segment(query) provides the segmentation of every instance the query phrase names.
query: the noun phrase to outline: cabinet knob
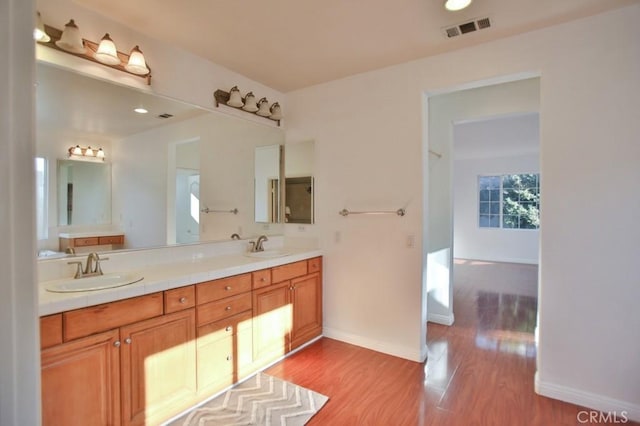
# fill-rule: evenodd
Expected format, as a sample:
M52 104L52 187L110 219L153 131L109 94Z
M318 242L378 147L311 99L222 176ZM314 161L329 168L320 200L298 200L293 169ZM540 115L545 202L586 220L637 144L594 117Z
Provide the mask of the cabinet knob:
M130 337L129 337L125 339L125 343L127 344L131 344L132 341Z
M229 332L233 329L232 328L231 326L227 326L225 329L225 331Z
M225 289L227 291L231 290L233 288L230 286L226 286Z
M187 300L187 298L185 297L181 297L179 300L179 301L181 304L185 304Z
M119 347L121 346L121 342L118 340L113 343L113 344L115 347Z
M232 356L230 355L229 354L226 358L227 361L231 361L232 360Z
M227 311L229 311L233 308L230 306L229 306L225 307L226 312Z
M265 282L267 280L265 279L267 278L264 277L260 278L261 283L262 282Z

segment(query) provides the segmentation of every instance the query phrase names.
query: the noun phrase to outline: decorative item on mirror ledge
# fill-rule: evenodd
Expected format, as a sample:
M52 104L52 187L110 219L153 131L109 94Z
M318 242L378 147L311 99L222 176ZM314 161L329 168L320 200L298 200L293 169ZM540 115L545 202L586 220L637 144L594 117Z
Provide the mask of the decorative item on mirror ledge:
M113 68L145 79L147 84L151 85L151 72L141 50L137 45L131 50L129 55L118 51L113 41L107 32L98 43L82 38L78 27L72 18L62 31L53 27L43 24L42 17L38 11L34 36L37 42L53 49L71 54L75 56Z
M256 97L253 92L249 92L243 97L237 86L233 86L229 92L224 91L219 89L214 92L215 105L217 108L221 104L237 109L270 119L277 122L280 127L280 121L283 117L281 107L277 101L270 105L266 97L262 97L259 101L256 102Z

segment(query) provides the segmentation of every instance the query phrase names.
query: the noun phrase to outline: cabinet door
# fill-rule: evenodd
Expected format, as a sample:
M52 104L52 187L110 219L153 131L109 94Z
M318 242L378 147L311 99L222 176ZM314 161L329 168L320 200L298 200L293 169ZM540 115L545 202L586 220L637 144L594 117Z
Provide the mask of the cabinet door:
M291 349L294 349L322 333L322 306L321 281L319 272L307 276L295 279L291 281L291 285L292 289L291 293L293 310L293 324L291 332Z
M292 325L292 308L290 302L290 281L253 291L253 302L254 360L258 366L263 365L289 352L289 335Z
M194 308L144 321L120 328L122 341L121 356L123 407L123 425L142 425L158 423L190 406L194 401L196 390L195 314Z
M62 426L83 425L120 425L120 384L119 335L118 330L112 330L53 347L41 351L42 394L42 419L45 426L58 425Z

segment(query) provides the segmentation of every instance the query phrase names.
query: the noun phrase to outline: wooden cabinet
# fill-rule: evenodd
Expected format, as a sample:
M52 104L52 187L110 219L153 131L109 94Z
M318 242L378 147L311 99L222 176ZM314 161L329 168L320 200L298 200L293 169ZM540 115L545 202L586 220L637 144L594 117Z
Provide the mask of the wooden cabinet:
M197 365L198 391L201 395L212 394L247 376L252 370L252 301L251 291L252 285L252 274L243 274L227 278L196 284L197 316Z
M77 234L62 234L59 238L59 248L61 252L71 248L79 252L86 252L96 248L98 246L108 245L115 246L124 246L125 238L124 234L101 235L99 234L92 235L82 234L81 236Z
M42 350L41 357L42 410L43 425L49 426L120 425L120 365L119 334L118 330L112 330Z
M258 271L52 315L41 318L43 425L141 425L158 424L243 378L321 334L322 330L322 259L318 257Z
M265 365L318 336L322 334L322 295L321 258L316 258L306 261L297 262L272 269L272 285L253 291L254 341L254 360L258 366ZM309 274L309 270L316 271Z
M290 293L291 297L292 314L293 318L290 339L291 343L289 349L292 350L302 345L314 337L321 335L322 331L322 288L320 274L316 272L312 274L292 280Z
M162 314L162 292L149 295L77 310L41 318L44 333L42 344L50 344L58 335L61 342L63 334L60 318L64 320L65 342L51 346L41 352L42 374L43 425L136 425L155 424L187 408L195 402L196 383L195 308L188 309L166 315ZM123 326L106 331L102 329L115 325ZM132 323L133 319L146 318L153 318Z
M196 392L195 310L189 309L120 328L121 346L122 425L137 425L156 424L190 406L194 399Z

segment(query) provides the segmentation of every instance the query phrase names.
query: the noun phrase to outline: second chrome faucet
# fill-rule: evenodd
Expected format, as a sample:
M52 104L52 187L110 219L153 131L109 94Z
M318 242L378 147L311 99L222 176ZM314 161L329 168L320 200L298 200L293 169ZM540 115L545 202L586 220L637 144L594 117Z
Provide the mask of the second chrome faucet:
M260 252L264 251L263 243L268 240L267 236L264 235L260 235L255 242L252 241L248 244L250 244L250 252Z

